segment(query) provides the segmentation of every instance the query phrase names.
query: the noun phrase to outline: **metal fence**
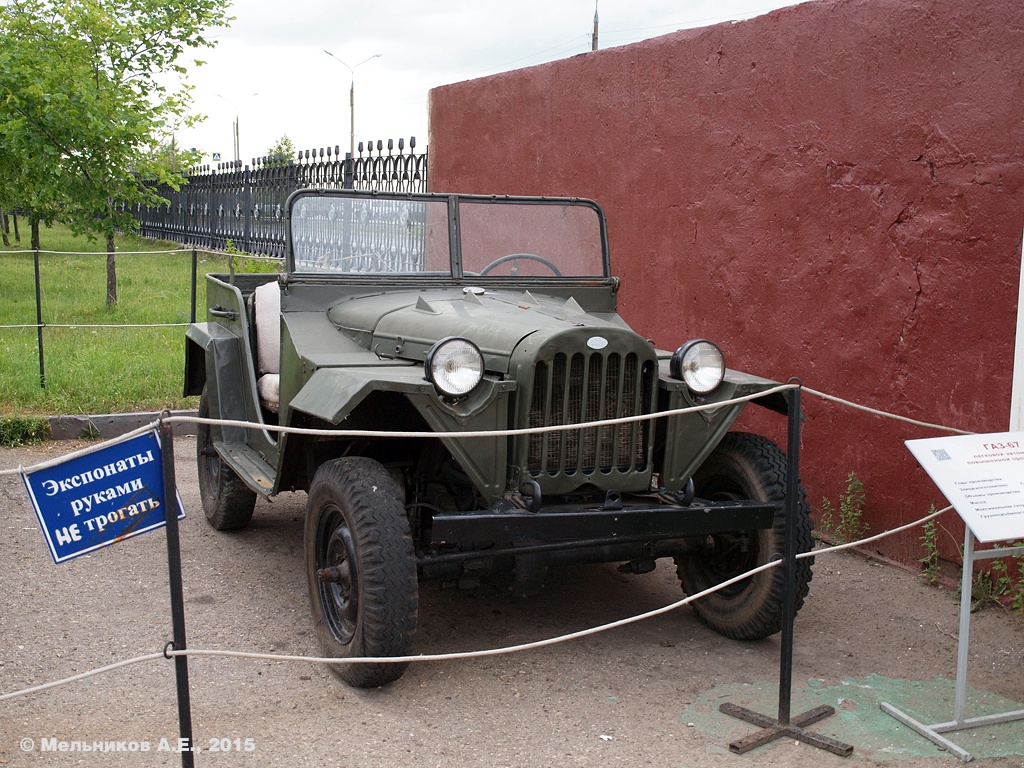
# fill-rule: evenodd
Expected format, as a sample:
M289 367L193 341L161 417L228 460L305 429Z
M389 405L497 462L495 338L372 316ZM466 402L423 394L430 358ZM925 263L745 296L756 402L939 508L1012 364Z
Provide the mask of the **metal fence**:
M306 187L391 192L426 192L427 153L415 153L416 141L414 137L409 140L407 153L404 139L372 142L358 145L358 157L342 156L339 146L300 151L294 160L281 157L256 158L251 167L228 163L197 169L178 192L163 184L157 191L169 203L158 207L133 206L130 210L140 224L140 233L145 236L221 250L231 247L247 253L283 257L285 240L284 206L289 193Z

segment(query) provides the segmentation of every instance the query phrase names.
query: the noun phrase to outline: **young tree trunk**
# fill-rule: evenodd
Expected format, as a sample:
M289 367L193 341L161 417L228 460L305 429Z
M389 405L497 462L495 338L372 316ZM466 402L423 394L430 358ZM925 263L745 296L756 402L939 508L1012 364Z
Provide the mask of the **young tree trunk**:
M107 261L107 288L106 303L108 308L114 306L117 302L117 288L114 235L111 232L106 235Z
M12 214L13 222L14 233L16 242L21 243L20 234L18 226L18 217L16 212Z
M4 209L0 208L0 233L2 233L2 239L4 246L8 247L10 246L9 231L9 222L7 213Z
M34 216L30 216L31 244L31 248L34 250L40 250L41 247L40 242L40 220Z

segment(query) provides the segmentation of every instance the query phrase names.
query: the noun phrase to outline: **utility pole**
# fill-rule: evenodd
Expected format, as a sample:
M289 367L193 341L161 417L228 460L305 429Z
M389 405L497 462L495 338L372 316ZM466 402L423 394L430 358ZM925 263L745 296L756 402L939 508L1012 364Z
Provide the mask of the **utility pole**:
M598 0L595 0L595 11L593 23L592 50L595 53L598 49L598 30L599 26L598 7Z
M234 162L236 167L241 167L240 138L240 109L236 103L220 94L215 94L219 97L235 108L236 112L235 120L233 121L232 128L233 146ZM258 93L247 94L247 98L258 96Z

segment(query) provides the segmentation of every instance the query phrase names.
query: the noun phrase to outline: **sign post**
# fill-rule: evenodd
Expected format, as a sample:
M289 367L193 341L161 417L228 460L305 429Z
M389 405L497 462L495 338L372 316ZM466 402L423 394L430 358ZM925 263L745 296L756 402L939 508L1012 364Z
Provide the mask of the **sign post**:
M172 427L163 420L170 414L166 412L161 416L160 428L117 442L107 444L40 469L21 473L55 565L146 532L166 527L173 635L164 652L186 650L186 643L179 530L178 523L185 515L175 484ZM178 747L184 768L194 768L194 758L187 662L186 656L175 656L180 735Z
M1024 538L1024 432L1004 433L947 437L906 441L906 445L964 521L966 528L962 572L954 720L928 726L886 702L880 704L881 709L934 743L968 763L973 758L972 754L940 734L1024 719L1024 710L972 718L965 718L970 619L974 561L1024 554L1024 546L978 550L975 544L1007 541Z
M167 644L177 651L186 651L186 639L178 517L170 512L171 505L166 502L166 489L176 489L174 464L172 427L163 419L170 414L165 412L161 415L160 429L161 441L168 448L162 452L162 474L165 499L169 579L172 615L173 642ZM180 743L183 748L181 752L183 768L194 768L194 747L191 714L187 655L174 656L177 689Z

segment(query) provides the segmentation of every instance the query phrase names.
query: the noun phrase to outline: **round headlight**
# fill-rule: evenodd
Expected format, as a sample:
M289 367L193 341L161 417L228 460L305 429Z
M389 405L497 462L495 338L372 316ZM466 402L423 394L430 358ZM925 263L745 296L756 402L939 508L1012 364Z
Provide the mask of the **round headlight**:
M425 373L427 378L443 396L458 397L468 394L478 385L482 378L484 370L484 362L482 353L474 343L466 339L457 337L450 337L438 341L427 353L425 364Z
M706 394L718 387L725 375L725 363L723 354L717 345L707 340L699 339L690 341L678 348L671 358L670 371L673 378L684 381L691 390L698 394Z

